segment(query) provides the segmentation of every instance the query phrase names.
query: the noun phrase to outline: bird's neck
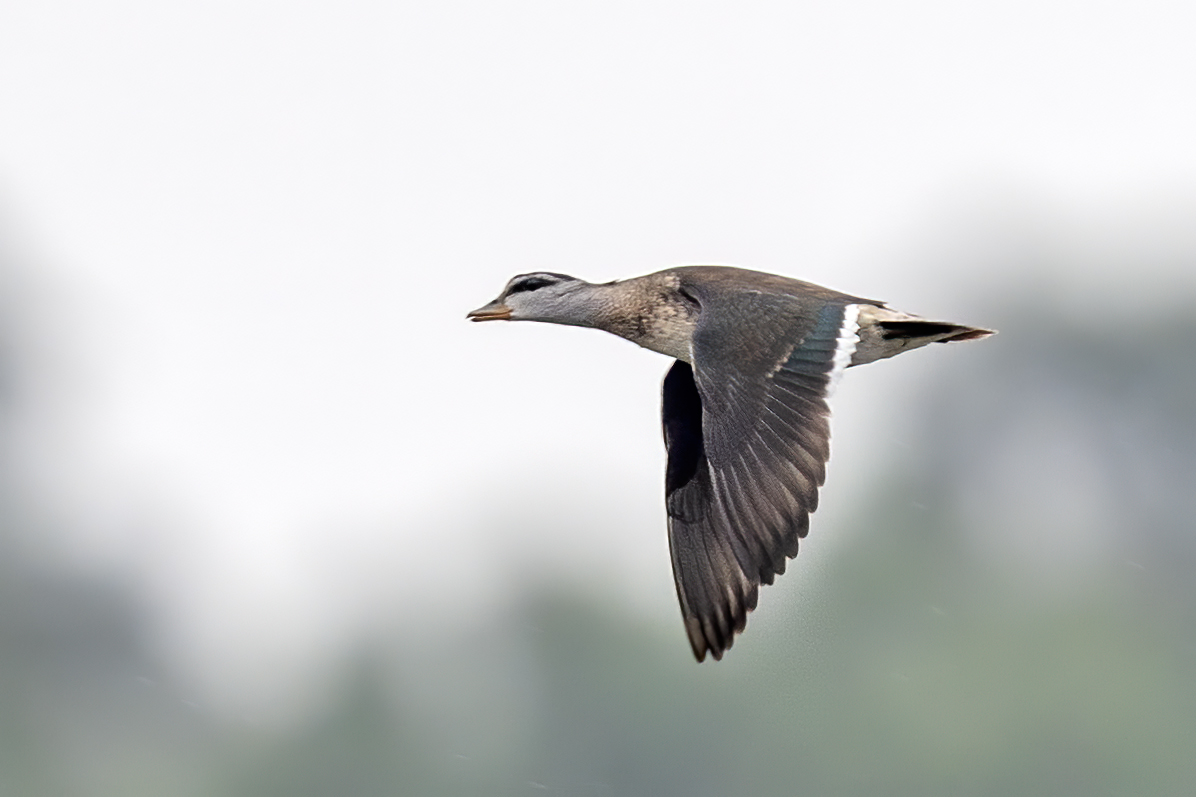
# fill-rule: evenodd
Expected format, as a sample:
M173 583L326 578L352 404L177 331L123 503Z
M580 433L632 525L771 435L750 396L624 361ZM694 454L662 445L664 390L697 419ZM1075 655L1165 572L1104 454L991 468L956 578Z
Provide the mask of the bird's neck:
M558 299L549 307L543 309L531 319L551 323L594 328L609 331L620 306L622 297L619 283L595 284L577 280L566 295Z
M690 361L690 342L696 317L692 309L679 299L675 285L658 275L605 284L586 284L586 294L580 298L585 307L583 325L603 330L622 337L651 350L686 361Z

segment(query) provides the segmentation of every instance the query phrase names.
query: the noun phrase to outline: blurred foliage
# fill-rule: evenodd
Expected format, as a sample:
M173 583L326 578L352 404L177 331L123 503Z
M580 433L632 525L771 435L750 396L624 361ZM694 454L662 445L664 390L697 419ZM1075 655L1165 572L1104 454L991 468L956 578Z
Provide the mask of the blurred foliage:
M138 606L117 585L54 572L23 560L13 540L38 531L36 513L7 496L0 562L0 795L103 795L684 795L1186 795L1196 791L1196 547L1191 482L1196 469L1196 326L1179 316L1115 328L1063 326L1042 307L997 320L1003 336L972 349L929 393L905 431L912 453L856 514L855 544L828 551L816 584L799 584L793 573L768 591L746 634L722 662L695 665L678 622L665 628L605 609L590 597L532 590L499 625L429 638L404 627L366 642L327 710L297 729L274 730L217 720L187 703L186 692L145 651ZM1061 407L1067 422L1065 441L1096 462L1092 480L1050 470L1050 456L1019 430L1049 407ZM1047 539L1075 521L1065 540L1090 547L1046 566L1024 540ZM1088 503L1105 508L1101 529L1088 528Z

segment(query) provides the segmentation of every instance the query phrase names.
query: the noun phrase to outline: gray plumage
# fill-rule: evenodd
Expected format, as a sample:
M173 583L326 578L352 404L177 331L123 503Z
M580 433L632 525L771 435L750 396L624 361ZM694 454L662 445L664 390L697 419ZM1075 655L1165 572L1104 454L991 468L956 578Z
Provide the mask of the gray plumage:
M676 359L663 384L662 417L667 450L666 503L674 577L686 630L696 659L721 658L756 605L760 584L770 584L795 554L817 504L829 454L828 394L846 366L867 363L931 343L973 340L993 334L989 330L925 320L886 308L884 304L785 277L729 267L688 266L612 283L592 284L566 275L544 272L513 277L498 298L468 315L473 320L527 320L599 328Z

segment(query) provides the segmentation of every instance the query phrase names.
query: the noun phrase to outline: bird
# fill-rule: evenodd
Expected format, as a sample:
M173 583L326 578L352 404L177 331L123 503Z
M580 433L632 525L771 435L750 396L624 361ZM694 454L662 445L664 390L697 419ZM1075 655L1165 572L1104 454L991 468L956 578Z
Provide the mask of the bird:
M748 613L756 607L760 588L783 573L809 528L830 453L829 396L846 368L883 359L932 343L961 342L989 337L993 330L925 319L888 308L883 302L858 297L788 277L734 266L678 266L643 276L595 284L562 273L536 272L513 276L496 299L466 315L471 321L533 321L601 329L674 359L662 386L662 424L666 451L665 498L671 564L685 629L696 660L720 659L745 627Z

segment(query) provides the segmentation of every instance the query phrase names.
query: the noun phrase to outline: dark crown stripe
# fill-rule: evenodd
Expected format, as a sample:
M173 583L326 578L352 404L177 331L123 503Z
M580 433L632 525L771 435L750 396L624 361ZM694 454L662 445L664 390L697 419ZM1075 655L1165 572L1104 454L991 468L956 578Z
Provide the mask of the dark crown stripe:
M513 279L507 291L507 295L524 292L532 291L570 279L568 276L547 272L539 272L521 275Z

